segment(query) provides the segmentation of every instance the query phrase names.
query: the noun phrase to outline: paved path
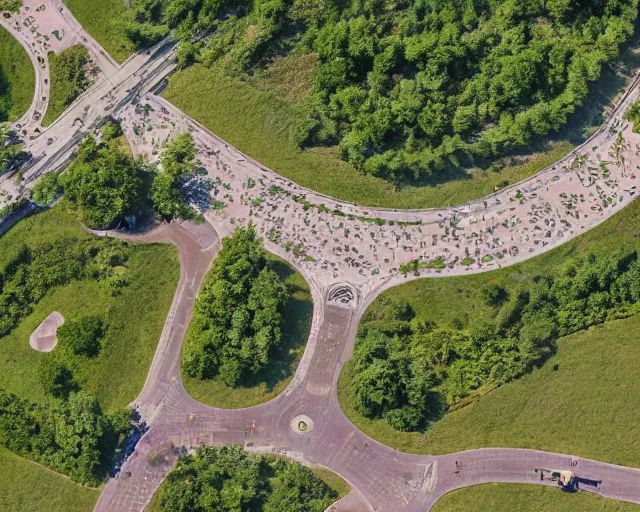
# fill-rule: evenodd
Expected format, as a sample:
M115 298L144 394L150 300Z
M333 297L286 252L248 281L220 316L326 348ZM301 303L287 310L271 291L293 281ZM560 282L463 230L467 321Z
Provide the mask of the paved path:
M639 96L636 80L609 119L586 144L561 161L528 180L493 195L458 208L404 212L359 207L319 195L273 173L222 140L160 98L148 93L176 67L173 45L161 43L146 54L135 55L119 67L103 54L106 77L83 94L44 134L24 143L31 156L20 188L5 178L0 185L15 197L26 193L42 174L65 167L82 137L96 130L108 114L120 118L135 152L157 159L158 147L177 132L190 131L196 141L199 159L212 182L211 199L222 203L219 209L205 212L209 223L198 227L188 223L165 225L138 240L169 241L178 247L181 264L180 282L144 388L134 404L152 424L118 477L108 482L95 508L100 511L142 511L180 451L192 446L243 443L248 450L283 453L292 458L325 466L343 476L355 491L335 508L351 506L373 510L428 510L441 495L459 487L492 481L540 483L533 468L572 469L603 481L599 494L640 503L639 471L568 456L526 450L488 449L435 457L399 453L365 436L349 422L340 409L336 388L342 364L351 357L357 326L366 307L383 289L412 278L484 271L528 259L580 234L605 220L636 197L636 164L640 162L640 137L621 119L626 107ZM268 249L286 258L309 281L315 301L311 337L292 383L271 402L247 409L225 410L200 405L186 393L179 377L179 354L199 286L219 247L218 237L251 220L259 227ZM59 16L73 34L100 56L100 51L65 10ZM312 418L314 429L302 434L292 431L291 420L302 413ZM413 259L424 263L404 278L398 267ZM302 246L310 259L286 249L286 242ZM12 32L28 47L28 33ZM28 7L42 2L24 0ZM60 6L53 0L46 5Z

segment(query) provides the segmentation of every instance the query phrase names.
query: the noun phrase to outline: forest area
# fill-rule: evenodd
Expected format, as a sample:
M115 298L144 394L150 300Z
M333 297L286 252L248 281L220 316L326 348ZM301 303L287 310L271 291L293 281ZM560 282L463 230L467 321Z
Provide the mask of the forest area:
M485 305L491 313L490 318L480 318L466 325L457 317L447 326L419 319L407 300L379 299L375 310L366 314L357 336L350 376L355 394L356 410L367 419L383 419L394 429L405 432L423 431L445 413L468 405L492 390L539 368L555 352L557 339L615 319L628 317L637 313L640 302L640 264L635 248L605 255L593 253L569 259L555 276L539 274L509 290L496 283L488 283L480 290Z
M296 103L301 115L291 135L300 147L337 146L340 157L364 173L397 183L444 181L453 169L487 165L492 161L560 130L589 94L589 84L600 77L604 67L618 60L620 48L633 36L638 5L635 0L614 0L573 3L566 0L489 1L367 0L268 0L232 2L221 0L134 0L125 21L127 36L139 47L145 47L172 32L180 39L179 60L182 69L198 63L249 82L255 76L264 74L276 60L296 57L312 64L311 89Z

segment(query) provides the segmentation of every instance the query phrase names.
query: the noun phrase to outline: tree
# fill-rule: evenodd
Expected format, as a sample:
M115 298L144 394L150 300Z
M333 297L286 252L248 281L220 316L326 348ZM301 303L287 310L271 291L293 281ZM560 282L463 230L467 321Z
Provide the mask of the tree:
M148 200L149 181L152 176L151 170L141 161L137 161L106 144L97 145L93 136L89 135L79 145L77 158L60 178L65 197L77 210L82 221L94 228L105 228L122 223L126 216L139 215L145 210Z
M161 170L154 179L151 190L151 196L156 212L165 219L178 218L188 218L194 215L194 210L186 202L182 188L183 183L193 172L196 166L193 161L196 153L195 145L192 136L186 132L175 137L167 146L161 160Z
M185 353L182 363L183 369L188 376L203 379L218 377L229 386L234 386L255 375L268 365L275 351L282 343L282 311L289 297L286 287L276 272L269 268L265 252L256 236L255 228L251 225L247 228L237 228L232 237L223 240L223 247L206 278L196 302L193 318L185 342Z
M96 356L100 350L101 346L101 341L104 335L104 325L102 319L96 316L83 316L76 320L66 321L63 325L58 328L57 333L61 343L66 347L68 346L75 354L84 355L90 357Z
M263 455L250 455L240 446L223 447L199 447L195 455L180 456L174 468L168 473L162 489L160 505L165 512L222 512L234 510L260 510L266 512L297 512L302 510L310 512L324 512L336 499L338 494L309 470L296 462L281 460Z
M49 357L42 362L40 372L40 380L44 389L46 394L50 395L57 398L66 398L72 392L78 390L78 385L74 380L73 375L65 363L53 357Z
M59 182L59 174L55 172L50 172L41 177L32 190L31 199L35 202L43 206L47 206L49 205L62 194L63 189Z

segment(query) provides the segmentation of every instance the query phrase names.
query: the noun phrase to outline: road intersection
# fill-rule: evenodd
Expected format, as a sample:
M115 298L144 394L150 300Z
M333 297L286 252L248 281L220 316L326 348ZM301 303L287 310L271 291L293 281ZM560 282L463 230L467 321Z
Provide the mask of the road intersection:
M351 483L353 493L335 505L335 510L429 510L439 497L456 488L486 482L517 482L549 484L532 471L536 466L575 470L582 476L603 480L600 488L591 490L612 498L640 503L640 471L584 459L529 450L483 449L442 456L419 456L397 452L363 435L343 414L337 398L337 381L344 362L350 359L358 324L368 305L385 289L411 279L487 271L531 258L593 228L635 199L640 160L640 137L622 117L628 106L640 97L636 78L607 121L586 143L556 164L521 183L460 207L436 210L400 211L361 207L317 194L275 174L222 140L152 92L176 68L173 44L164 42L148 52L134 55L118 67L82 29L58 0L24 1L35 13L41 4L58 13L60 27L88 46L94 60L103 59L102 75L51 127L43 131L37 122L42 114L39 91L29 112L14 127L27 130L24 149L32 154L19 185L7 177L0 182L0 188L14 198L25 195L42 174L63 168L70 160L79 141L111 116L119 120L135 154L153 161L158 158L164 142L186 130L194 137L203 174L193 185L195 205L200 205L208 222L201 226L173 222L141 236L127 236L142 241L167 241L177 245L181 264L180 282L144 387L134 404L151 425L118 477L108 482L96 507L97 511L142 511L181 449L201 445L244 444L247 450L271 451L330 468ZM265 247L290 262L310 282L314 303L312 326L305 353L288 388L271 402L247 409L225 410L200 405L187 394L180 380L179 355L198 289L220 246L219 238L252 221L264 239ZM40 84L48 83L48 68L36 66L44 48L33 42L34 32L14 29L16 20L2 20L30 53ZM311 418L315 428L303 433L291 428L291 420L301 414Z

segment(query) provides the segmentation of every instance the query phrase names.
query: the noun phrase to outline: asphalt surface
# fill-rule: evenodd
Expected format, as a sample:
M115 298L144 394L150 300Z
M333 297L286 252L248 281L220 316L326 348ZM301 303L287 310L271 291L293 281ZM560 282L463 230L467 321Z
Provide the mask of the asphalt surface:
M457 488L487 482L515 482L553 485L548 481L541 481L533 469L540 467L574 470L581 476L602 480L601 487L589 490L611 498L640 503L640 471L569 456L528 450L498 449L477 450L442 456L422 456L400 453L369 438L353 426L341 411L337 396L337 381L344 362L350 358L359 321L367 306L383 289L397 282L392 280L378 282L355 300L339 305L326 301L331 284L314 281L308 268L303 268L303 276L310 278L314 299L313 327L305 353L292 382L284 392L268 403L247 409L225 410L205 406L192 399L182 386L179 369L180 351L199 287L220 246L218 235L210 224L171 223L140 237L127 237L141 241L165 241L175 244L180 254L181 272L179 284L143 390L134 403L151 425L118 477L108 482L96 506L97 511L140 511L144 508L179 454L190 447L201 445L244 444L247 450L281 453L300 461L322 465L336 472L350 483L354 492L334 506L335 510L427 511L439 497ZM34 183L43 173L62 168L69 162L79 141L109 115L118 112L150 91L175 68L175 53L171 44L161 43L146 54L135 55L119 67L109 68L109 76L85 92L45 133L27 144L32 157L24 176L23 186ZM438 211L405 213L368 209L391 219L425 218L425 222L438 223ZM291 420L300 415L311 417L314 429L300 434L291 428ZM591 139L608 141L612 136L604 128ZM623 108L633 98L627 94L619 108ZM469 213L480 201L461 208ZM239 162L251 162L237 151ZM99 55L101 50L93 41L90 45ZM484 206L472 211L485 208L489 214L496 208ZM82 29L75 25L78 36L83 37ZM311 198L320 196L308 191ZM523 254L520 260L531 256Z

